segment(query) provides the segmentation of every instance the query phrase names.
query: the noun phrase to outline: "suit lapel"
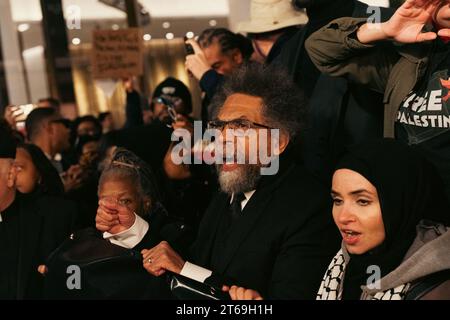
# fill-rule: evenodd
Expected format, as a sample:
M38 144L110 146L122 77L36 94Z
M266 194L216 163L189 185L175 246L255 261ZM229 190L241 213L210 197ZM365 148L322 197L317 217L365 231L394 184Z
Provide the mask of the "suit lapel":
M39 213L37 208L31 202L21 198L20 215L20 225L18 265L18 299L23 299L25 296L31 269L35 260L35 258L38 253L39 240L41 232L42 222L42 217Z
M271 200L275 190L290 170L287 170L283 173L276 176L268 176L263 178L256 191L250 199L244 209L241 217L233 227L230 233L226 247L223 256L222 263L220 264L218 272L223 274L229 265L237 251L246 238L253 229L256 224L266 212L266 208Z
M207 230L204 230L207 235L207 237L200 239L201 243L199 243L202 249L197 250L198 256L198 262L203 265L208 265L211 259L212 253L218 232L218 229L221 224L224 214L226 214L228 197L226 194L221 193L216 200L209 210L210 214L206 218L210 220L205 223Z
M233 227L228 238L228 242L224 251L222 261L217 271L221 274L223 274L235 255L240 246L253 228L253 227L261 217L264 211L264 209L270 200L270 193L256 191L245 207L242 213L242 216Z

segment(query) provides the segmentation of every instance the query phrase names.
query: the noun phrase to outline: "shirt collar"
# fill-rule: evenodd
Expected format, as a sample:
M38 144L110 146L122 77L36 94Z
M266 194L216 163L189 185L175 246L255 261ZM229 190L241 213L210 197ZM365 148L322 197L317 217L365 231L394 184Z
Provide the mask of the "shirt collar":
M245 200L243 201L249 201L250 199L256 191L256 188L255 190L247 191L249 192L244 192ZM231 204L234 198L234 193L231 197L230 201L230 205Z

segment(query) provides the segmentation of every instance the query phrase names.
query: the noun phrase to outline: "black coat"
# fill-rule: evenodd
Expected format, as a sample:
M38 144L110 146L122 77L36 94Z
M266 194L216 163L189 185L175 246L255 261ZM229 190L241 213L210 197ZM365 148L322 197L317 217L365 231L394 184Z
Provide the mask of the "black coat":
M186 251L188 240L194 236L189 234L189 229L179 221L168 216L166 212L161 207L150 215L142 217L149 223L149 229L141 241L131 249L124 248L104 239L101 232L93 228L89 228L76 232L61 245L58 249L53 252L47 262L48 272L45 278L45 298L50 299L63 299L67 300L92 299L172 299L165 277L156 278L151 275L143 268L141 250L152 248L164 240L169 242L176 250L182 253ZM80 287L75 289L67 287L66 282L69 276L66 270L73 265L78 266L80 270Z
M281 168L277 175L263 177L255 192L245 207L239 220L232 230L223 252L213 252L215 239L222 222L223 215L227 213L230 197L222 193L217 196L208 209L202 222L197 239L191 248L192 262L211 270L212 255L217 254L221 255L221 262L206 282L217 285L218 279L229 285L237 285L258 290L265 298L286 299L314 299L323 275L340 242L336 227L332 220L329 191L324 189L305 169L291 162L285 169Z
M18 199L19 203L19 240L20 242L19 247L17 271L17 299L38 299L42 297L43 282L43 278L37 271L39 265L45 264L47 256L65 240L73 230L76 217L76 210L73 202L60 198L48 196L40 196L38 197L22 197Z

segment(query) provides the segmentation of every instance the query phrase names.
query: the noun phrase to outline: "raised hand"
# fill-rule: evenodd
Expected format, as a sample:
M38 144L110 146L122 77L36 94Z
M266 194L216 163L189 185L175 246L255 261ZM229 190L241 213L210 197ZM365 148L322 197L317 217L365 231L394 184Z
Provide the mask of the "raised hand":
M99 201L99 205L95 221L96 221L96 227L99 231L104 232L108 232L112 234L117 234L123 231L127 230L133 226L135 219L135 214L132 210L116 201L112 199L108 198L104 198Z
M18 106L14 106L10 105L10 106L5 107L4 114L4 119L7 121L11 128L16 129L16 124L17 118L22 116L21 112L20 114L20 109Z
M197 80L200 80L207 71L211 69L211 65L209 64L207 59L203 51L200 47L196 41L191 39L185 42L191 45L194 51L194 54L188 55L186 56L186 60L185 65L187 70L190 71Z
M433 15L440 6L442 2L441 0L407 0L395 13L390 20L383 24L382 23L382 28L387 37L402 43L413 43L434 40L436 37L436 33L430 32L423 33L422 30L426 24L432 21Z
M437 36L436 32L423 32L423 29L426 24L432 22L433 18L444 3L440 0L406 0L404 3L387 22L371 24L367 23L360 27L357 32L357 36L360 42L365 43L370 43L382 40L393 40L402 43L415 43L434 40ZM449 31L448 29L441 29L438 34L446 36Z

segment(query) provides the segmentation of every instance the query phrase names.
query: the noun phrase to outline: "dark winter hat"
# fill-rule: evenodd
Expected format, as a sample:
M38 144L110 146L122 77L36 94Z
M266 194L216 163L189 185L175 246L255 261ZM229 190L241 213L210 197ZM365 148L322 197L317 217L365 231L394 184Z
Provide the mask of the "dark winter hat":
M191 94L187 86L181 81L171 77L168 77L156 87L153 94L153 98L157 98L163 95L167 95L180 98L184 103L186 111L186 114L190 114L192 111L192 99Z

